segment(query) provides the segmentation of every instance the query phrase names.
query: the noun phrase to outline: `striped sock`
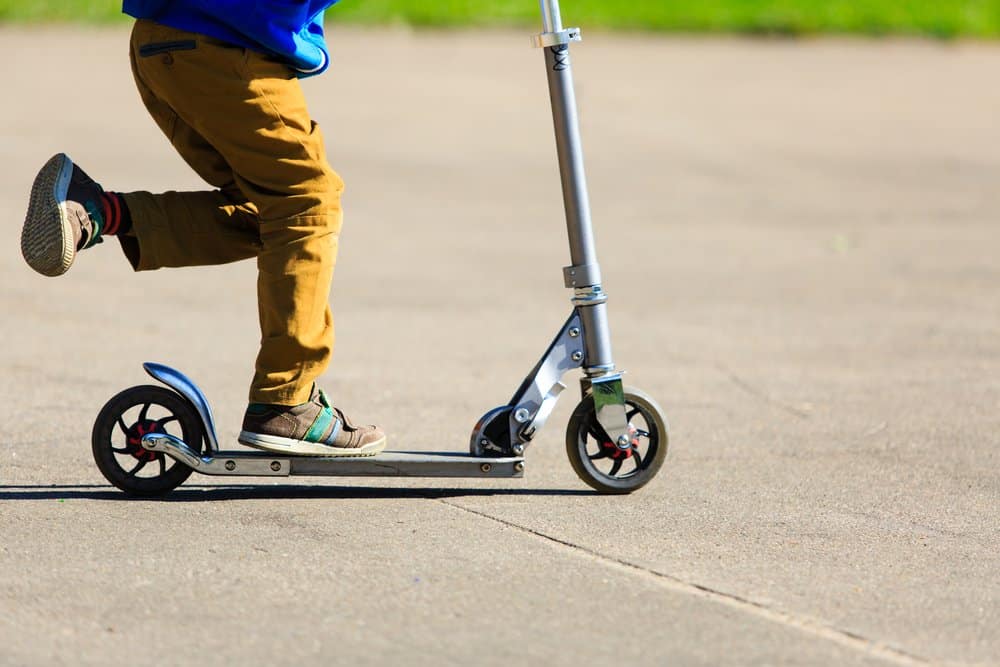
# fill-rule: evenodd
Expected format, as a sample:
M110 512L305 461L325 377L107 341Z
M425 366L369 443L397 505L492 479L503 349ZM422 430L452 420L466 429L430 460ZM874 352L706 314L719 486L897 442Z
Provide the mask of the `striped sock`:
M119 235L128 233L132 227L132 218L123 198L119 194L112 192L103 192L101 196L102 204L104 210L105 224L101 234L104 235Z

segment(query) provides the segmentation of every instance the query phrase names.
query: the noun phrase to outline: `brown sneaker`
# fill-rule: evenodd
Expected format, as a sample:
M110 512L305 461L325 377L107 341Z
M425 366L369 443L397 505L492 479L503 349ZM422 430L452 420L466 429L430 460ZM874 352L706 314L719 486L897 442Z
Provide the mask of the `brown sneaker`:
M33 184L30 201L21 236L21 248L24 259L36 271L47 276L57 276L66 272L72 264L78 251L101 242L101 230L104 224L102 212L102 187L95 182L66 155L60 153L51 158L38 173Z
M337 408L331 406L325 394L314 386L310 402L295 406L286 406L262 404L250 404L244 416L243 427L238 439L244 445L274 452L311 456L350 457L375 455L385 449L386 435L375 426L356 426Z

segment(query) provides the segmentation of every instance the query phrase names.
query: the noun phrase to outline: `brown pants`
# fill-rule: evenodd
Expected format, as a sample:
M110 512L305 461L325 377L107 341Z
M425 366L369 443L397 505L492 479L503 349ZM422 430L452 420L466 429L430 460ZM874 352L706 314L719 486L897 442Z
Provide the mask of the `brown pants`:
M140 19L132 32L131 61L136 82L145 107L182 157L215 191L123 194L133 219L134 238L122 237L123 249L136 270L219 264L257 257L261 344L249 397L251 402L293 405L307 401L313 381L328 367L334 341L333 324L328 302L342 219L340 197L344 184L326 161L321 131L310 118L298 80L287 66L266 55Z

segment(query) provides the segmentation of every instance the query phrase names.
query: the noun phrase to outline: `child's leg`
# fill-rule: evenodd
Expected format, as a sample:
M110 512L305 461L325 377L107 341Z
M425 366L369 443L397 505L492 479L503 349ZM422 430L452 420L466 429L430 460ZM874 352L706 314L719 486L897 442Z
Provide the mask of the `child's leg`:
M261 248L257 210L235 183L233 174L216 150L154 99L146 99L152 114L173 139L179 151L190 163L200 165L200 173L220 190L196 192L171 192L155 195L146 192L126 193L107 192L65 154L56 154L41 169L34 180L21 238L22 253L28 265L44 275L59 276L70 269L79 251L92 247L109 235L117 236L126 255L136 270L154 269L166 266L187 266L225 263L256 256Z
M341 222L340 195L343 183L326 161L321 133L309 116L299 82L288 67L265 56L197 35L139 20L133 33L132 56L139 88L155 98L151 111L183 156L204 176L227 166L239 191L256 209L259 226L258 289L262 342L250 395L251 403L294 405L308 401L314 380L326 369L333 347L333 326L328 301ZM127 197L140 247L140 267L145 263L147 250L161 266L183 261L185 234L197 239L196 221L208 210L226 210L221 201L211 206L205 195L175 194L162 195L132 194ZM192 150L189 131L212 147L220 162L204 164L205 151ZM205 219L206 227L214 230L220 227ZM171 259L161 257L168 246Z
M151 270L156 268L221 264L255 257L261 249L257 210L236 184L233 172L224 158L197 130L189 125L143 81L134 52L131 59L134 77L140 96L152 118L163 131L180 155L205 181L219 189L214 191L150 193L146 192L121 193L133 218L133 234L119 238L126 255L136 270Z

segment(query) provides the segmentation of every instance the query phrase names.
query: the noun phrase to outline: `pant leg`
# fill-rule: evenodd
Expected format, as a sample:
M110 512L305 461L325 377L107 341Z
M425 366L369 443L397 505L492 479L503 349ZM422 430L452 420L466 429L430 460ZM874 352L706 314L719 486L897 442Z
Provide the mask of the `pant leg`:
M178 127L188 128L211 145L232 172L233 182L256 210L259 232L258 287L261 345L249 398L253 402L295 404L307 401L312 384L328 365L334 342L332 318L328 303L342 217L340 197L344 184L326 161L321 131L310 118L297 77L285 64L261 54L202 36L139 20L134 30L132 49L138 75L151 92L177 116L169 133L173 142ZM185 48L164 54L157 45L171 42L185 44ZM197 157L194 169L210 171Z
M126 236L119 236L124 252L136 270L148 270L167 267L210 265L232 262L256 256L261 247L256 208L236 185L232 170L216 149L192 127L180 119L168 103L158 97L144 79L137 62L137 51L134 47L129 51L133 74L141 98L151 116L181 156L205 181L219 189L214 191L153 193L145 192L122 193L133 219L133 233ZM168 51L157 54L162 60L174 57Z

